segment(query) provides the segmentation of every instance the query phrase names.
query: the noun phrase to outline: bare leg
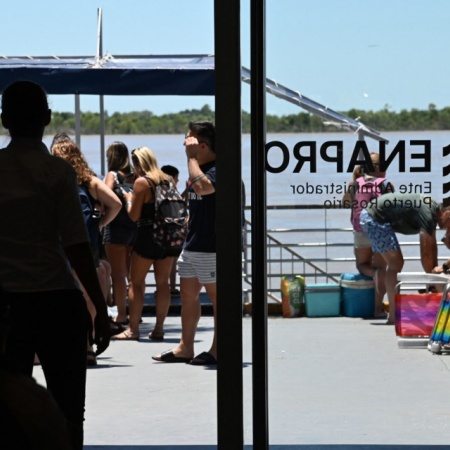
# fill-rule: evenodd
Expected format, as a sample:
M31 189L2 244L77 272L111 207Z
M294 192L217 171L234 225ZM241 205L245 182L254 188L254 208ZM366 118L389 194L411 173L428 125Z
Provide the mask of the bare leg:
M131 337L139 337L139 323L141 318L144 301L145 289L145 281L149 270L154 260L143 258L135 253L132 252L131 261L129 297L129 328L122 333L114 336L114 340L119 340Z
M201 310L199 298L199 294L202 287L197 278L181 278L180 282L181 290L182 309L181 313L182 335L179 345L172 350L175 356L180 357L192 358L194 355L194 341L197 327L201 314Z
M169 280L170 272L172 268L174 257L168 257L161 260L154 260L154 272L157 291L156 308L156 323L153 331L149 335L149 337L153 336L158 339L162 337L164 333L164 323L167 316L170 305L171 297L170 293Z
M114 244L105 244L105 251L111 266L111 275L114 301L117 308L118 315L115 319L118 322L125 322L127 318L126 309L127 285L127 279L129 275L130 263L130 258L131 248L124 245Z
M217 306L217 300L216 302L217 296L216 283L209 283L204 285L207 293L211 301L213 306L214 322L214 332L212 344L209 353L213 355L216 360L217 358L217 309L216 304Z
M111 266L108 261L104 259L100 259L100 264L97 269L97 273L104 297L107 298L111 288Z
M177 264L177 260L175 257L171 259L173 259L172 266L170 274L170 289L171 293L174 292L176 292L176 284Z
M373 278L375 274L375 270L372 264L372 251L371 247L355 247L354 250L355 257L357 270L362 274Z
M373 265L375 269L375 274L374 278L375 284L375 297L374 316L385 316L384 308L383 303L384 297L386 293L385 279L386 267L386 263L382 256L378 253L373 253Z
M389 304L389 316L388 323L395 323L395 298L396 292L395 288L398 282L397 277L398 273L402 270L404 262L402 253L400 249L398 250L392 250L386 253L381 254L387 265L385 281L386 291L388 296Z

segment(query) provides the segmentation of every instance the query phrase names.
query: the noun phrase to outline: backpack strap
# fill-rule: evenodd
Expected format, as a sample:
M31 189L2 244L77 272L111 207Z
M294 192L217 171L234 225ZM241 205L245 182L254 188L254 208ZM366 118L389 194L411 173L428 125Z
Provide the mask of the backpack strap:
M155 186L152 180L146 175L144 175L145 180L146 180L149 185L149 187L153 189L154 191L155 187Z
M114 182L117 186L118 184L119 186L120 182L118 178L118 173L115 171L111 171L112 175L113 173Z

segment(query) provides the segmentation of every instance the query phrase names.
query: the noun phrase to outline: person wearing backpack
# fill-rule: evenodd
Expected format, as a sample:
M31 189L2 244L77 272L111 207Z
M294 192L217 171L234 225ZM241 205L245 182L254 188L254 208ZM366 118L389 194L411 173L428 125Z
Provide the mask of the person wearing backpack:
M115 340L139 340L140 336L139 325L143 308L147 274L153 264L156 287L158 293L156 301L156 324L148 336L151 340L164 340L164 324L170 305L170 295L169 278L174 258L178 253L184 240L183 232L184 224L187 220L187 208L173 184L170 176L161 171L155 155L152 150L146 147L135 148L131 153L134 169L138 177L134 182L133 193L123 193L126 200L127 210L131 220L137 223L137 231L131 258L129 296L129 328L111 338ZM166 248L159 239L160 236L171 237L164 234L165 229L160 221L164 221L165 216L158 214L164 192L170 192L174 198L172 202L166 197L168 207L180 213L179 205L185 216L180 218L182 224L179 242L174 242L175 246ZM177 225L174 221L175 229L173 233L177 234Z
M343 203L351 205L351 221L353 229L354 243L354 251L357 270L362 274L373 278L375 283L375 300L374 317L385 318L386 314L384 310L383 302L386 291L385 284L385 278L386 264L380 253L372 253L371 241L362 228L360 224L360 215L362 210L374 199L387 192L394 192L394 187L391 182L387 181L385 177L385 173L380 171L379 158L379 154L372 152L370 155L372 166L368 165L364 165L360 166L354 177L348 186L347 191L343 198Z
M180 293L176 286L177 264L177 258L179 255L174 259L170 275L170 281L169 279L170 286L171 296L179 296ZM169 165L165 165L161 167L162 171L172 177L172 180L176 188L178 188L179 174L179 170L175 166ZM180 195L183 197L183 194ZM181 249L180 252L181 254Z
M104 180L107 186L112 189L122 203L122 207L119 213L110 223L105 226L103 233L103 243L107 259L111 266L111 273L113 297L113 301L117 309L117 316L113 319L119 326L128 325L128 320L126 306L129 273L132 248L136 233L136 223L129 218L126 207L126 201L123 195L123 190L131 192L136 177L132 170L128 148L123 142L115 141L109 145L106 151L108 171Z
M88 233L91 250L97 270L97 275L104 295L106 300L110 287L110 269L108 262L100 260L100 233L104 226L110 222L116 217L120 210L121 204L114 193L103 181L99 179L89 167L80 149L71 139L67 139L56 142L51 149L52 154L67 161L75 169L77 176L79 195L86 226ZM88 357L87 361L88 365L96 365L96 356L91 345L88 343ZM89 311L94 321L95 315L95 310L86 290L81 286L87 303Z

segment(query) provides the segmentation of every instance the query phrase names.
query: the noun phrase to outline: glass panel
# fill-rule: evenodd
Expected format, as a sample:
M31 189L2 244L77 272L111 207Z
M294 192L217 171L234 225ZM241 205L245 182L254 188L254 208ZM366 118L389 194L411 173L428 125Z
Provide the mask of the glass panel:
M442 125L448 109L447 83L448 61L444 58L450 34L443 15L450 7L447 3L409 2L362 2L354 0L310 2L267 0L267 77L288 88L299 102L313 109L315 113L267 94L267 142L278 141L268 153L267 196L268 245L267 249L269 304L282 304L281 280L283 275L302 275L306 282L306 316L286 318L270 314L268 323L270 444L408 444L425 445L431 442L429 431L435 426L417 428L416 394L421 400L421 410L431 415L429 424L440 422L435 405L439 398L424 393L422 376L445 380L429 352L414 350L408 353L400 349L394 327L385 326L386 319L366 317L359 311L352 316L347 300L343 303L339 283L342 274L357 274L349 209L342 208L342 197L349 184L363 145L358 143L365 125L390 142L383 148L368 129L367 152L379 152L389 164L386 176L398 193L421 193L439 202L449 195L443 190L448 179L441 169L448 159L446 125ZM403 272L423 272L420 260L419 237L418 233L411 235L397 234L405 260ZM438 246L440 263L447 259L448 253L439 241ZM374 302L360 293L357 302ZM432 443L444 444L445 437L437 437ZM328 291L321 289L320 283L332 284ZM295 294L291 291L285 298L292 302ZM340 114L350 118L346 127ZM401 429L410 429L412 434L402 435Z

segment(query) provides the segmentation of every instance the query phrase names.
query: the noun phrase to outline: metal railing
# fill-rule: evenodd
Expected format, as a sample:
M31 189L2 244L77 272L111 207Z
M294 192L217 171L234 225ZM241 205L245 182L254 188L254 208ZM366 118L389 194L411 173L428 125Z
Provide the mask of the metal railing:
M267 213L269 220L272 213L282 210L286 213L286 223L295 223L299 221L289 216L300 210L307 211L308 215L314 210L318 216L317 221L319 227L311 228L267 228L267 290L269 301L276 302L281 302L281 280L284 275L301 275L305 277L306 283L338 283L341 273L356 273L355 258L353 252L353 236L351 227L330 227L328 222L335 223L335 215L339 214L347 218L349 214L348 210L330 211L319 205L297 206L267 206ZM252 275L251 222L246 219L244 229L242 269L244 300L251 302L252 290ZM417 237L417 241L400 241L405 261L404 271L413 272L421 272L419 241ZM152 268L147 279L146 292L156 289ZM442 262L448 258L444 254L438 259ZM438 239L439 249L444 248Z
M348 210L330 211L319 205L297 206L267 206L267 213L268 217L275 211L283 210L289 214L299 210L322 210L323 217L316 228L267 228L267 289L269 301L281 302L281 280L284 275L301 275L305 277L306 283L338 283L342 273L357 273L353 248L353 235L351 227L327 227L329 221L334 222L333 213L346 217L350 216ZM251 222L246 220L244 231L243 262L243 282L246 301L251 302L252 284L251 261ZM415 272L423 271L420 261L419 239L415 242L400 241L405 262L404 271ZM290 219L287 214L285 223L296 223L295 217ZM448 258L444 255L438 259L442 262ZM438 246L443 245L438 240Z

